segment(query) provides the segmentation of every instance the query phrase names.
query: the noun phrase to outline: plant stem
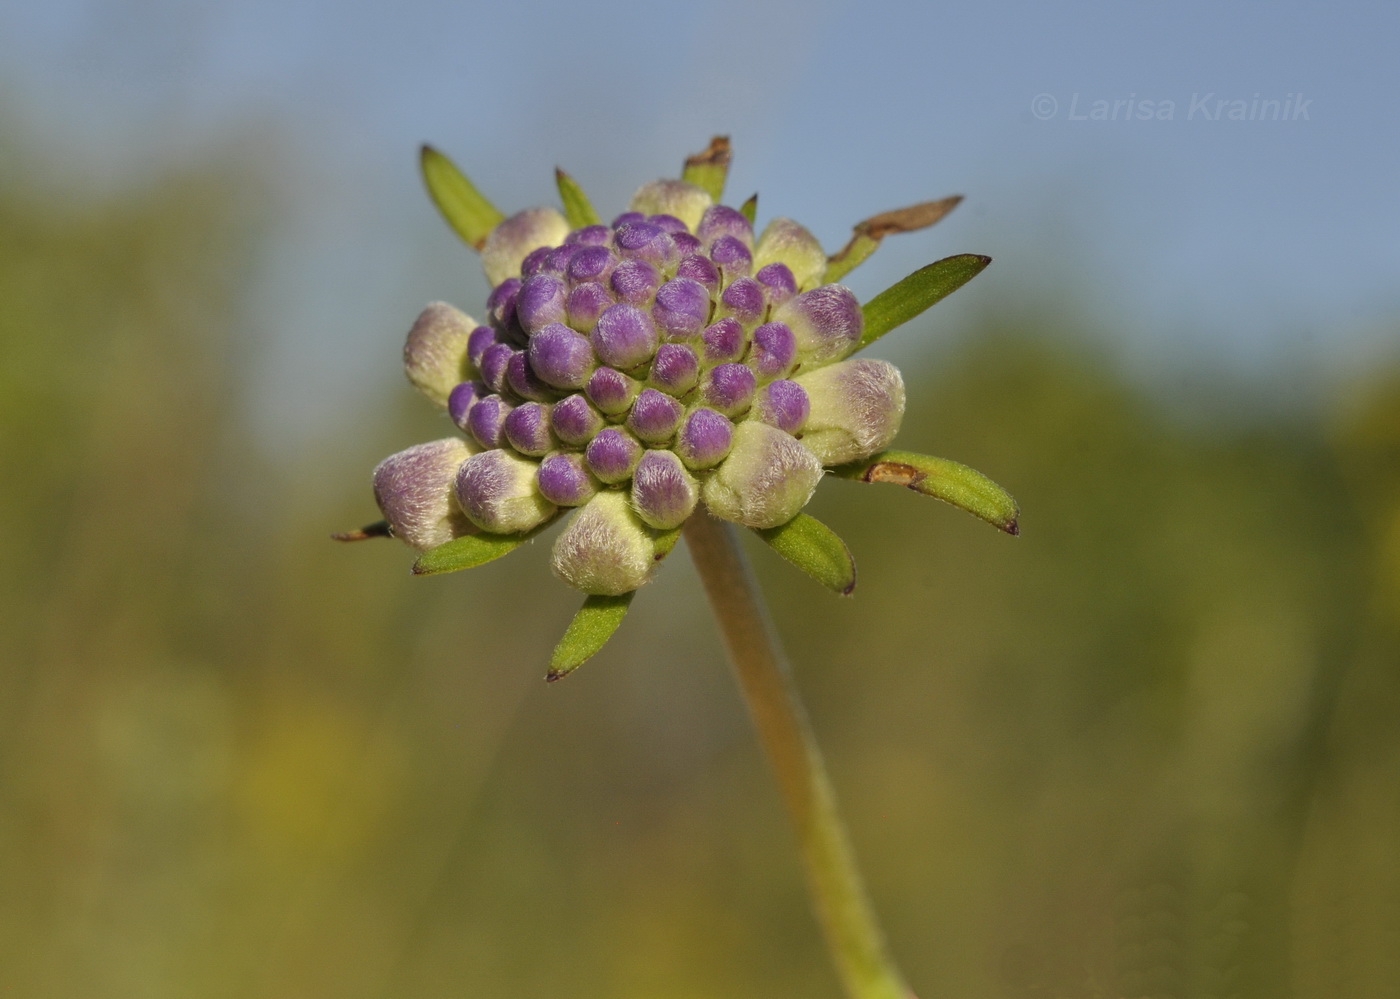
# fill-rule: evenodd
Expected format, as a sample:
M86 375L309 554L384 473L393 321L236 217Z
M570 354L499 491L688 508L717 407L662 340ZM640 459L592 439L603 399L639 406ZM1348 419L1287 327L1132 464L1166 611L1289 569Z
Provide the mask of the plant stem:
M760 591L731 526L699 511L688 520L683 533L720 626L732 664L776 776L796 831L813 901L833 959L850 999L915 999L890 958L853 857L824 765Z

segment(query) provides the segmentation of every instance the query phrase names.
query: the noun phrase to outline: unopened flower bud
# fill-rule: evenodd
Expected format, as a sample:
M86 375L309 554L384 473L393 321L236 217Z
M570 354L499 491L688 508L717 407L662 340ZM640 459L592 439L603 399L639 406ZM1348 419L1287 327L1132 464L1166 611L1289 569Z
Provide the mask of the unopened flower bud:
M702 334L704 358L707 363L714 364L735 361L742 357L746 346L746 333L741 323L733 317L726 317L707 327Z
M841 285L825 285L800 294L774 310L772 318L790 326L796 336L799 356L808 369L837 361L849 355L859 344L864 327L864 320L859 302L851 290Z
M799 288L811 287L817 283L827 266L827 258L819 242L806 228L789 219L775 218L766 226L755 247L754 264L759 270L772 263L782 263L789 268Z
M539 466L537 484L541 495L550 502L562 507L579 506L589 501L598 489L598 482L587 469L583 456L576 452L561 452L544 457Z
M733 417L744 413L751 405L757 386L756 376L750 368L740 363L728 363L719 365L710 371L701 394L705 404L727 416Z
M538 208L523 211L508 218L495 227L487 238L481 252L483 267L489 282L493 287L520 273L522 263L527 255L538 248L558 246L569 232L569 226L563 215L551 208Z
M531 337L528 349L529 362L537 376L546 383L560 389L578 389L585 385L596 363L589 339L561 323L554 323L545 327Z
M605 246L589 246L579 250L571 260L568 269L568 276L571 281L576 282L606 281L618 262L616 255Z
M834 466L869 456L887 447L893 440L900 426L905 406L905 390L901 375L893 365L884 360L860 358L847 360L800 376L794 381L807 392L811 402L810 415L804 428L803 444L826 465Z
M651 370L651 381L656 387L673 396L681 396L694 387L698 380L700 368L698 359L694 350L685 344L667 343L659 346Z
M705 469L715 466L728 455L732 445L734 426L728 418L713 409L699 407L687 416L677 437L675 451L686 465L693 469Z
M674 438L684 412L681 403L671 396L653 388L646 388L641 391L633 405L626 422L627 427L641 440L651 444L663 444Z
M748 247L738 239L732 236L723 236L715 242L710 251L711 258L728 280L748 275L752 268L752 255Z
M507 367L507 383L511 391L520 398L538 402L552 401L556 396L555 390L538 376L529 362L528 354L524 351L517 351L512 354Z
M771 322L758 327L753 333L753 349L749 362L762 381L784 376L791 371L796 361L797 347L795 335L785 323Z
M679 527L693 512L699 497L699 486L677 456L670 451L648 450L643 456L634 473L631 494L633 508L646 524L661 531Z
M459 467L474 453L475 448L465 440L456 437L416 445L384 459L373 471L373 488L376 501L394 535L420 551L429 549L475 530L458 505L454 493L454 485Z
M681 180L663 179L646 184L635 193L630 206L632 210L648 214L667 214L679 219L692 231L697 227L705 211L714 202L708 192L697 186Z
M823 474L821 463L809 450L787 433L763 423L747 420L735 427L733 446L727 458L705 482L702 495L707 508L718 517L756 528L776 527L792 519L809 500Z
M487 300L488 322L503 335L509 337L521 332L516 314L516 305L522 281L519 277L512 277L499 285L492 290Z
M705 212L694 232L704 246L709 247L721 238L735 238L747 248L752 248L754 241L753 228L748 219L736 209L723 205L712 205Z
M553 548L551 563L556 574L568 584L588 594L617 596L636 589L647 581L655 564L653 536L631 508L624 493L609 490L600 492L578 511L557 539Z
M468 339L468 359L473 366L480 369L485 351L491 346L499 342L497 330L487 326L479 326L473 330Z
M556 508L539 493L536 482L538 463L503 449L492 449L472 455L460 467L455 482L457 499L469 519L481 529L490 533L509 534L531 530L552 516Z
M506 442L521 454L538 457L547 453L556 446L551 432L550 407L537 402L527 402L513 409L506 417L503 424L503 432Z
M516 315L523 329L532 334L552 323L562 322L566 314L565 306L567 291L565 283L556 275L541 273L525 280L520 290L516 304Z
M506 391L509 362L516 350L505 343L492 343L483 353L480 368L482 379L494 392Z
M581 394L573 394L555 404L552 411L553 428L556 435L562 443L569 447L582 447L594 438L604 425L603 415Z
M672 340L688 339L700 334L709 318L711 302L709 294L704 285L688 278L676 278L664 284L657 290L652 313L662 332Z
M623 370L634 368L650 360L659 344L656 325L648 314L636 306L620 303L607 309L599 319L590 337L595 354L602 363Z
M784 263L771 263L761 268L755 275L756 280L765 286L770 303L776 306L793 297L797 292L797 283L790 269Z
M447 407L450 419L463 431L468 431L468 415L473 405L488 393L487 387L482 382L464 382L454 387L447 400Z
M676 273L677 277L696 281L710 291L717 290L720 284L720 273L716 265L707 257L697 254L691 254L682 258L677 267Z
M587 446L585 456L589 468L601 481L611 484L625 481L630 478L642 455L643 446L622 428L610 427L599 432Z
M615 416L625 413L632 403L641 387L638 381L610 367L599 367L590 377L585 390L590 401L605 414Z
M468 430L484 448L499 448L505 444L504 427L505 420L513 407L499 396L492 394L479 399L471 408L467 415Z
M777 379L758 391L753 406L753 416L760 421L785 431L796 436L802 432L810 414L811 404L806 390L794 380Z
M570 232L564 241L571 243L575 243L587 246L609 246L612 240L612 228L600 224L584 227Z
M618 228L615 234L615 244L620 255L626 258L645 260L663 271L676 263L679 258L679 252L671 236L660 227L650 222L628 223Z
M434 302L424 309L413 325L406 339L403 354L406 374L412 384L439 405L445 404L449 394L456 385L475 376L469 358L469 340L476 323L463 313L446 303Z
M661 272L646 260L628 259L620 262L614 270L608 284L619 300L636 305L644 304L650 300L662 282Z
M762 285L752 278L742 277L732 282L721 295L722 310L738 319L745 326L751 326L762 317L767 307L767 302Z

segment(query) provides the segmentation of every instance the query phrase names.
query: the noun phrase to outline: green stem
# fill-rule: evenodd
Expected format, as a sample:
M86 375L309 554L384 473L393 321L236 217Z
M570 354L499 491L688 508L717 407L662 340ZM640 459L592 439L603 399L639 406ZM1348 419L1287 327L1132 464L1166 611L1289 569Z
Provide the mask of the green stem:
M732 664L776 776L796 830L814 904L833 959L850 999L915 999L890 958L860 877L819 751L760 592L731 526L699 511L686 522L684 534L720 627Z

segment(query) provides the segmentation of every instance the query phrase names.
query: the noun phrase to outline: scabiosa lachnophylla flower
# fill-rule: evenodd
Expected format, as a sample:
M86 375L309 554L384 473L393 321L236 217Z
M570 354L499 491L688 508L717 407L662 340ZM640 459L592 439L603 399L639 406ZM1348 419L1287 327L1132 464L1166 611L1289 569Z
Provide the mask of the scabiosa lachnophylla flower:
M864 305L839 280L873 251L884 236L933 224L957 203L957 197L878 215L857 225L849 244L829 257L811 231L782 217L755 231L756 197L737 209L720 203L729 160L728 140L716 139L705 153L689 158L681 178L654 181L639 188L627 210L605 225L579 186L561 170L556 174L564 211L533 207L506 218L442 155L424 146L423 167L429 193L457 232L480 253L491 290L481 323L446 303L429 304L410 329L403 355L409 381L447 414L462 436L416 445L384 460L374 472L374 494L385 521L341 538L391 534L420 551L414 572L430 574L476 566L505 554L561 517L569 521L552 546L555 575L589 596L557 652L548 678L557 680L597 650L620 622L633 593L650 579L688 517L705 514L752 528L781 555L835 591L848 595L855 586L854 562L841 539L803 510L824 475L902 485L960 506L1012 534L1018 533L1015 501L990 480L957 463L889 449L905 409L905 387L898 369L884 360L851 356L977 275L990 258L968 254L949 257L916 272Z

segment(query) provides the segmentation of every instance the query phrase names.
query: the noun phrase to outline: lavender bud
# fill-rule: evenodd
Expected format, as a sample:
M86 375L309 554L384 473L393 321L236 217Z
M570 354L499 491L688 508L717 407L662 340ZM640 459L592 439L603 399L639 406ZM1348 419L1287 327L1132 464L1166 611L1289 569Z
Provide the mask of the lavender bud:
M551 560L553 570L566 583L588 594L617 596L635 590L647 581L655 565L653 540L651 534L630 507L626 497L620 492L604 491L599 493L576 513L554 544Z
M641 385L635 380L613 368L601 367L594 371L585 389L587 396L599 410L608 415L617 415L625 412L630 407Z
M849 288L839 285L826 285L800 294L774 310L772 318L790 326L796 337L799 356L809 369L839 360L852 352L859 344L863 330L863 316L859 302Z
M520 272L522 263L528 254L539 247L553 247L562 242L569 230L568 223L559 212L548 208L537 208L520 212L501 222L488 236L481 250L483 267L489 282L493 287Z
M887 447L893 440L900 426L905 406L905 390L901 375L893 365L884 360L860 358L847 360L800 376L796 381L810 397L811 411L804 430L803 442L824 465L837 465L867 457Z
M520 272L526 279L538 275L543 271L546 260L553 247L549 246L544 246L536 249L526 255L521 264Z
M646 215L638 211L628 211L618 216L612 221L611 226L614 231L624 225L628 224L646 222Z
M790 269L783 263L771 263L760 269L754 277L765 286L770 303L776 306L793 297L797 292L797 283Z
M598 491L598 483L586 468L582 454L565 452L552 454L542 460L537 473L537 483L539 491L544 498L558 506L567 507L579 506L587 502Z
M562 321L565 317L565 302L568 289L564 282L554 275L541 273L526 279L521 287L516 304L516 314L522 328L528 333L534 333L551 323Z
M698 253L702 248L700 240L686 232L673 232L671 237L676 246L678 252L682 257Z
M601 315L590 337L595 354L603 363L621 369L631 369L650 360L657 348L658 336L656 326L648 315L636 306L620 303L609 308Z
M639 438L647 443L658 444L670 441L674 436L684 412L682 405L674 398L653 388L645 388L638 396L626 421L626 426Z
M498 448L504 446L504 422L513 407L497 395L487 395L476 402L471 408L467 416L468 430L484 448Z
M507 344L496 343L491 345L483 352L480 370L483 380L494 392L504 392L507 387L508 368L511 356L517 352Z
M539 457L554 449L555 445L551 432L550 407L537 402L526 402L506 415L503 425L503 432L506 442L517 451L528 456Z
M728 418L712 409L700 408L691 412L684 422L675 445L675 451L684 463L692 469L703 469L712 467L724 459L731 449L734 427Z
M414 323L406 338L403 354L406 374L412 384L439 405L444 404L453 388L459 383L474 376L469 358L469 341L476 322L447 303L435 302L426 307Z
M475 451L474 446L459 438L450 438L417 445L384 459L373 471L373 488L376 501L394 535L420 551L428 549L476 530L457 505L453 490L458 469Z
M704 246L710 246L721 238L727 237L736 239L749 249L753 246L754 236L752 226L746 217L737 210L725 205L712 205L705 212L695 232Z
M701 283L685 278L677 278L663 285L657 290L652 313L663 332L672 339L685 339L693 337L702 331L709 318L711 302L707 289Z
M454 387L447 400L447 407L450 418L462 431L468 431L467 421L470 410L477 401L488 393L487 386L480 382L464 382Z
M507 383L511 391L521 398L539 402L551 401L557 396L551 386L538 377L529 361L528 354L524 351L516 351L511 357L507 367Z
M605 426L603 417L582 394L573 394L555 404L552 413L554 432L563 444L569 447L583 447Z
M634 194L630 208L648 215L667 214L679 219L692 231L696 228L705 211L713 202L711 196L702 188L681 180L663 179L646 184Z
M581 248L574 244L565 243L550 250L545 256L539 272L562 277L568 273L572 259Z
M749 361L759 378L765 381L783 376L791 371L796 361L797 347L795 335L785 323L771 322L758 327L753 333L753 348Z
M610 227L598 225L584 227L573 231L567 236L565 241L588 246L608 246L612 239L612 231Z
M722 294L721 303L724 311L732 315L747 326L759 321L767 307L767 300L762 285L752 278L741 277L729 285Z
M741 363L728 363L719 365L710 371L701 395L707 405L727 416L733 417L741 414L750 407L757 387L756 377L751 369Z
M613 296L602 284L595 282L586 282L573 287L569 293L566 306L570 327L585 333L591 332L603 312L616 302Z
M647 222L656 226L669 235L684 234L689 235L689 230L685 223L674 216L665 214L658 214L647 217Z
M699 498L699 486L674 453L661 450L649 450L643 456L634 473L631 494L633 508L641 519L648 525L659 530L667 530L680 526L694 510Z
M499 331L509 334L515 332L518 327L518 321L516 315L516 303L522 282L519 277L511 277L492 290L487 300L488 320Z
M815 456L789 434L763 423L746 421L735 427L733 448L728 456L703 485L703 498L706 506L715 516L751 527L764 528L780 526L790 520L806 505L823 474L822 465Z
M580 249L569 263L568 276L571 281L578 283L592 281L606 281L617 263L617 258L612 251L603 246L588 246Z
M560 323L554 323L545 327L531 337L528 349L529 362L535 373L543 382L560 389L577 389L583 387L596 364L592 347L587 337Z
M500 534L519 533L533 529L554 514L556 507L539 494L536 484L537 462L502 449L493 449L472 455L460 466L455 484L457 498L468 518L485 532Z
M609 283L613 291L622 301L640 305L650 300L660 285L662 279L659 271L648 262L636 259L628 259L620 262L613 271Z
M588 445L585 451L585 458L589 468L601 481L611 484L625 481L630 478L643 453L643 446L622 428L610 427L598 433Z
M705 361L712 364L735 361L742 357L746 346L746 334L741 322L731 317L726 317L706 328L702 335Z
M673 396L682 396L696 385L699 375L699 361L693 349L682 344L667 343L659 346L651 370L650 379L656 387Z
M710 251L711 258L727 279L731 280L736 277L748 275L752 267L752 256L749 248L734 236L723 236L715 242Z
M760 237L755 248L754 259L755 266L760 269L772 263L779 262L787 265L794 277L799 288L809 287L817 283L827 266L827 258L818 241L806 228L789 219L775 218L769 223Z
M671 237L661 228L649 222L625 224L617 229L615 235L615 244L622 257L644 260L663 270L674 265L679 257L679 253Z
M483 356L487 348L498 342L496 330L486 326L479 326L472 331L468 340L468 358L473 365L480 370Z
M753 407L753 418L797 436L803 429L810 414L810 401L806 390L794 381L779 378L757 392Z
M677 267L676 274L677 278L687 278L698 282L711 291L717 290L720 283L720 276L718 268L709 258L698 254L690 254L682 258Z

